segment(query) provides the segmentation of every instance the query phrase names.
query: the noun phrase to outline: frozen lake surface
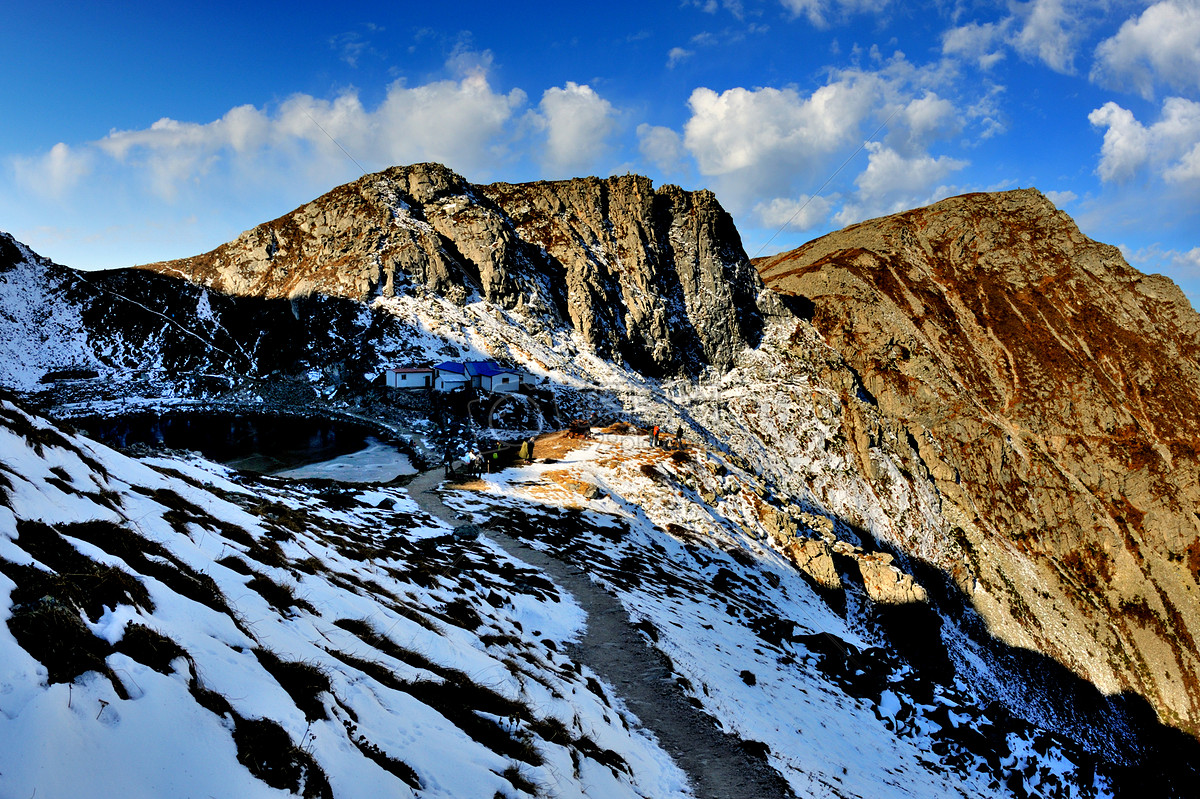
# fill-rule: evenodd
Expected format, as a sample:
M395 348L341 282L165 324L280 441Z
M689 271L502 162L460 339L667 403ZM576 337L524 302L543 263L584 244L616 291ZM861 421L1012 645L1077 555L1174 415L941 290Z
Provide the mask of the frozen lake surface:
M365 449L295 468L273 472L274 476L298 479L328 479L346 482L387 482L400 476L416 474L417 470L408 457L393 446L374 437L367 437Z

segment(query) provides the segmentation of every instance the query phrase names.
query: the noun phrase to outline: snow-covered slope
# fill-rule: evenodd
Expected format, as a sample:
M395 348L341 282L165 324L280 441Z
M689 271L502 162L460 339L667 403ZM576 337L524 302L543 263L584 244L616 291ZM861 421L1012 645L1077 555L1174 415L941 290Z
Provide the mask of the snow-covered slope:
M782 775L796 796L1102 796L1132 772L1011 715L959 675L931 676L889 649L889 635L869 622L868 600L848 568L842 592L823 591L771 547L758 510L760 482L712 450L673 454L648 448L643 436L613 432L557 461L489 476L469 490L450 490L446 501L483 527L477 539L430 516L398 485L350 487L247 477L195 459L132 459L69 433L5 400L0 406L0 748L0 793L6 796L277 796L282 791L308 796L689 796L686 778L621 700L621 690L572 657L572 642L588 620L579 605L544 573L510 556L496 541L510 536L576 566L619 599L632 620L668 659L684 695Z
M636 435L612 435L560 462L487 477L483 490L459 492L452 502L473 517L577 564L614 593L673 665L684 691L723 727L762 751L798 796L1098 796L1110 792L1109 778L1094 771L1103 762L1062 738L1013 717L961 678L938 679L897 657L886 634L867 622L870 603L848 572L844 592L824 592L769 545L756 508L761 501L755 479L711 453L666 454Z
M422 514L401 489L325 490L279 482L241 485L212 464L163 460L139 462L73 436L5 401L0 407L0 453L4 507L0 508L0 724L0 796L279 796L281 790L309 796L669 796L683 793L683 776L632 720L615 710L588 670L575 668L563 651L585 620L571 598L484 539L458 541L442 523Z
M88 331L82 320L80 305L64 300L78 276L71 270L56 266L41 258L7 234L0 232L0 328L5 332L0 337L0 386L25 391L34 390L43 376L54 370L96 370L101 360L88 344Z

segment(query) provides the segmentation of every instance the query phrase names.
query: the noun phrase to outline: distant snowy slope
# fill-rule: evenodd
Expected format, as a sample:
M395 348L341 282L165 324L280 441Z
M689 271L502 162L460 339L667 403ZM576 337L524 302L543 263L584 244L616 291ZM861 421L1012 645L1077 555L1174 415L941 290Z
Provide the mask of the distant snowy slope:
M5 233L0 232L0 331L0 385L17 390L28 391L36 388L40 378L51 370L94 369L100 364L87 343L87 331L77 306L65 300L65 292L76 278L73 272L43 259Z

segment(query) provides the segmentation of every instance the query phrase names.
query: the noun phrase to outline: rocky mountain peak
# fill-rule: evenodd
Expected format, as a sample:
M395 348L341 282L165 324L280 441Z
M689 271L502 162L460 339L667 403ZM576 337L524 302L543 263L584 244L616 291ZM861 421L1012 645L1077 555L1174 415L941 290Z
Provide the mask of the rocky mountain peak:
M1116 248L1092 241L1035 189L954 197L921 209L861 223L757 264L767 286L807 299L815 328L853 365L883 412L901 422L938 488L958 555L936 564L956 579L994 630L1016 643L1048 653L1108 692L1133 691L1147 697L1164 719L1194 732L1200 730L1200 662L1194 642L1200 631L1200 318L1168 278L1140 274L1126 263Z
M535 327L570 325L598 355L628 362L649 374L697 373L709 366L727 369L737 351L756 342L763 323L757 300L763 286L745 254L732 221L709 191L687 192L673 185L655 189L649 179L632 175L476 187L439 163L390 168L343 186L208 253L142 268L183 277L230 295L290 299L314 293L362 301L408 293L431 292L464 305L475 297L535 319Z

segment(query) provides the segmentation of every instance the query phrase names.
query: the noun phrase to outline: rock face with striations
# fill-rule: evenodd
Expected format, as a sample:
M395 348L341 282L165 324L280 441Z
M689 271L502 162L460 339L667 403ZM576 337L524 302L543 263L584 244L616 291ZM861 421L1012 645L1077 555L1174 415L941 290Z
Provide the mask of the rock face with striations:
M1012 643L1049 654L1108 693L1132 691L1146 698L1166 722L1200 735L1200 445L1200 319L1171 280L1134 271L1115 248L1092 241L1035 189L955 197L923 209L858 224L757 264L767 286L811 302L812 323L859 373L883 413L901 422L940 494L946 537L937 567L950 575L997 634Z
M655 190L648 179L632 176L476 187L437 163L387 169L343 186L204 255L142 267L186 278L231 295L287 299L315 293L361 301L408 292L432 292L463 304L475 297L552 324L570 324L599 355L623 361L649 374L699 373L709 366L726 369L738 351L757 342L764 321L757 304L762 284L742 249L731 219L709 191L687 192L671 185Z

